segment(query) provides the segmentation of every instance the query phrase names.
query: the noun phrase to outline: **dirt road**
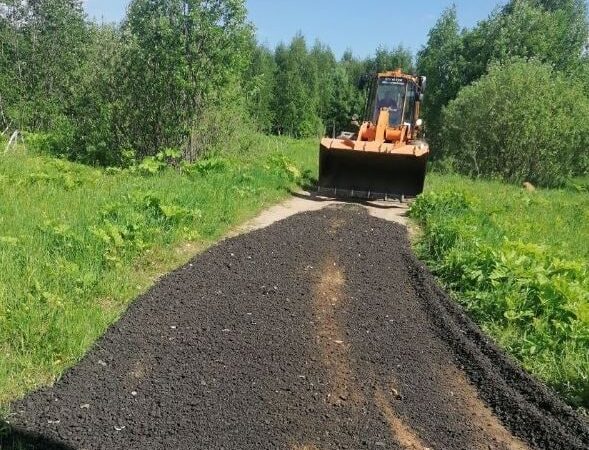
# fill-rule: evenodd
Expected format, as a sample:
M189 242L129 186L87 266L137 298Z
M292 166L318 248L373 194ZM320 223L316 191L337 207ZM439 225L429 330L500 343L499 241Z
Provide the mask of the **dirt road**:
M492 345L438 287L423 266L411 254L404 227L369 215L363 207L331 207L298 215L270 226L223 242L165 278L147 294L141 297L77 367L66 374L53 389L43 390L14 405L11 422L20 438L44 448L67 449L287 449L294 450L361 449L589 449L589 429L574 413L523 372Z

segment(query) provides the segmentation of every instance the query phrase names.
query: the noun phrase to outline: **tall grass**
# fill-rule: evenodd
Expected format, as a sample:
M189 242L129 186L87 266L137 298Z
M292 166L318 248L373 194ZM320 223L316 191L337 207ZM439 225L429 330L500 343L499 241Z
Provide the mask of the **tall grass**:
M456 175L429 175L427 191L411 208L411 214L422 226L423 233L416 247L419 254L478 322L491 335L509 352L518 358L528 370L556 389L572 404L589 407L589 194L585 192L583 179L573 183L570 189L527 192L515 186L494 182L472 181Z
M174 168L164 168L153 163L131 170L97 169L47 157L10 154L0 158L0 406L41 385L49 384L67 368L76 363L102 333L121 315L131 300L150 286L157 276L183 263L201 249L223 236L230 228L254 215L264 207L281 199L316 165L316 142L260 137L249 150Z

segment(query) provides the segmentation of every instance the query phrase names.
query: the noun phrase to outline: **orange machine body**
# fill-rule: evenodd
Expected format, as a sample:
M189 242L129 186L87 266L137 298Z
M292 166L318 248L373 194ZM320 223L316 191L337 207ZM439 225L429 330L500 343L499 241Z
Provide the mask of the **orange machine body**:
M413 197L422 192L424 183L427 160L430 152L428 144L420 138L422 121L419 119L420 105L425 87L425 78L408 75L398 70L378 74L373 81L365 111L365 119L356 133L343 133L339 137L321 139L320 148L320 166L319 189L365 197Z

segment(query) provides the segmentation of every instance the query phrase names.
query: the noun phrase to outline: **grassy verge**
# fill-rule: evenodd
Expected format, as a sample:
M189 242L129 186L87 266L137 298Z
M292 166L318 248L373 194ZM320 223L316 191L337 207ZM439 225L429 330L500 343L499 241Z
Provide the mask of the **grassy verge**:
M517 187L494 182L472 181L455 175L429 175L427 191L413 206L410 214L421 224L423 233L416 247L419 255L471 314L477 322L509 352L518 358L528 370L560 392L571 404L589 407L589 194L583 190L583 180L564 190L546 190L530 193Z
M209 159L194 165L183 165L175 169L159 167L156 160L137 170L100 170L47 157L12 154L0 157L0 328L0 405L4 405L33 388L50 383L67 368L76 363L108 326L120 316L130 301L150 286L158 276L185 262L201 249L218 239L237 224L255 215L259 210L285 197L308 170L314 170L316 163L316 142L260 137L252 149L227 156Z

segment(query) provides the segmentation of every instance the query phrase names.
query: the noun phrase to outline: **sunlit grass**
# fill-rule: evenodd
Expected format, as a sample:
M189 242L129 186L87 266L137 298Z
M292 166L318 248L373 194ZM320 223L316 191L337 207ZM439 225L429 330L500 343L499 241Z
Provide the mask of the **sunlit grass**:
M288 190L301 181L299 175L316 169L316 142L260 137L255 148L220 158L222 164L201 170L186 169L185 174L171 168L149 176L130 171L96 169L42 156L28 156L20 152L0 157L0 355L0 406L39 386L49 384L63 371L77 362L104 331L124 312L130 301L150 286L158 276L184 263L192 256L224 235L234 226L288 195Z
M455 190L465 193L501 230L506 237L547 246L551 251L568 258L589 260L589 191L583 192L573 188L559 189L540 189L535 193L529 193L518 186L498 182L474 180L456 175L441 175L435 173L428 175L426 191ZM573 181L578 186L589 186L589 179Z
M585 190L583 180L576 180L566 189L528 192L519 187L497 182L473 180L453 175L441 175L433 173L428 178L426 193L413 207L411 214L421 224L423 233L416 249L440 279L471 314L473 318L507 350L518 358L528 370L558 390L571 404L589 406L589 196Z

